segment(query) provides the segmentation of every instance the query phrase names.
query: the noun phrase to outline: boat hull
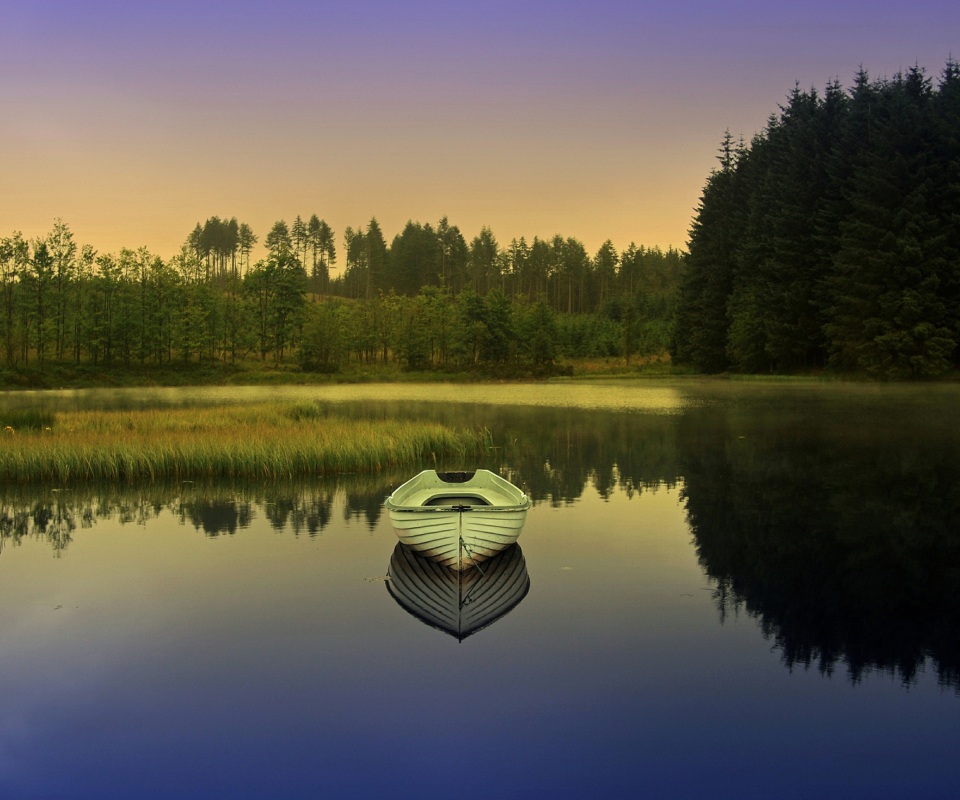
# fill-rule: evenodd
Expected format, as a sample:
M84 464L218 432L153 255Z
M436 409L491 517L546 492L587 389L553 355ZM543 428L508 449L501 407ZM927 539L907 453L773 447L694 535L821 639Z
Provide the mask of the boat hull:
M475 509L462 511L417 510L389 511L391 522L401 542L417 552L453 570L464 570L488 560L517 541L526 521L527 509L509 510L487 509Z
M438 472L426 469L399 487L386 499L384 504L396 533L404 545L448 568L464 571L483 563L516 542L523 528L531 501L520 489L493 472L480 469L471 472Z

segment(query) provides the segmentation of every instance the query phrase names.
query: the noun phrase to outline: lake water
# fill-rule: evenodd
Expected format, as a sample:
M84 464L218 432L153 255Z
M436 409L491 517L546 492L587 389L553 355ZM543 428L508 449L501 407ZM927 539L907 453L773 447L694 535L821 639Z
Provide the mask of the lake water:
M460 640L410 612L398 595L396 539L382 508L383 497L420 467L389 474L292 483L0 488L0 676L0 797L11 798L230 797L519 797L956 798L960 791L960 428L956 421L960 387L692 382L608 382L505 386L371 386L71 392L0 395L3 405L40 404L53 408L157 406L315 397L340 414L429 418L488 427L500 448L486 464L522 486L535 501L509 566L515 579L530 581L508 612Z

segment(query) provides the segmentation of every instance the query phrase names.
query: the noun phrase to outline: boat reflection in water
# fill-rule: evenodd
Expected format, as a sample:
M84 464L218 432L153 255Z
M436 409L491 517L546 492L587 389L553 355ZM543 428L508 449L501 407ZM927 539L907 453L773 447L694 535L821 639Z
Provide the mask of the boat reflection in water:
M530 582L521 548L514 544L478 566L462 571L450 569L418 553L402 543L398 543L392 555L386 584L389 592L404 609L423 622L462 640L497 621L520 603L529 591Z

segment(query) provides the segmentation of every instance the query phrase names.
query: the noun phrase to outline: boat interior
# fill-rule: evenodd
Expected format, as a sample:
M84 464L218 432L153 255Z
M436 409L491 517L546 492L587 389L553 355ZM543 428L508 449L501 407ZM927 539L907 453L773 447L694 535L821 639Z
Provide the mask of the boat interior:
M474 472L439 472L426 470L399 488L389 499L395 507L412 508L453 506L510 507L522 504L527 500L522 492L499 476L486 470L478 470Z
M435 494L418 505L425 506L467 505L477 505L486 506L495 504L490 502L479 494L466 494L461 492L450 494L443 493L439 494Z

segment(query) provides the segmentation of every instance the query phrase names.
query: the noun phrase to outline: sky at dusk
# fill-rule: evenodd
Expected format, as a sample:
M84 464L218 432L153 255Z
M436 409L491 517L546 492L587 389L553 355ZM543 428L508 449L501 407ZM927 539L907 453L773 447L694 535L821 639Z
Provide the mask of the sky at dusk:
M943 1L725 2L355 2L10 2L0 2L0 236L19 230L29 237L43 234L59 216L100 252L143 246L169 257L197 222L215 214L249 223L262 240L274 220L316 213L334 227L341 250L342 230L377 217L389 240L410 219L434 223L444 214L470 239L486 224L503 244L515 237L577 236L593 251L609 237L619 249L630 243L684 246L691 216L725 130L751 137L796 84L821 89L832 77L849 86L860 64L878 78L919 63L936 79L949 55L960 56L960 3Z

